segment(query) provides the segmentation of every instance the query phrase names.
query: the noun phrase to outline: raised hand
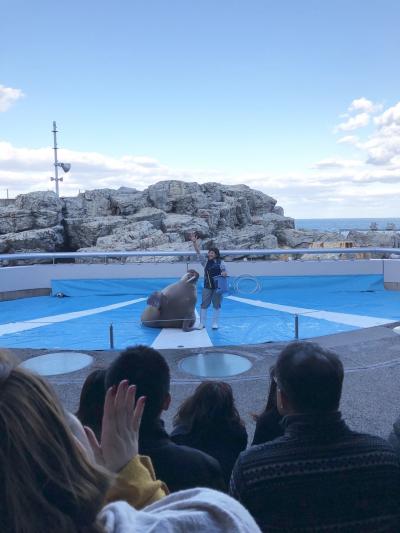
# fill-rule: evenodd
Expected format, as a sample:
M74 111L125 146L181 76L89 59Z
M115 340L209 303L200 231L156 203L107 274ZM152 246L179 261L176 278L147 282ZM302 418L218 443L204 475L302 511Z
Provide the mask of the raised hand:
M97 463L106 466L111 472L118 472L134 457L138 454L138 448L139 430L145 404L145 397L140 397L135 403L136 389L135 385L129 386L128 380L124 380L117 386L110 387L106 394L102 424L101 441L100 445L91 428L85 427L85 431L94 454Z

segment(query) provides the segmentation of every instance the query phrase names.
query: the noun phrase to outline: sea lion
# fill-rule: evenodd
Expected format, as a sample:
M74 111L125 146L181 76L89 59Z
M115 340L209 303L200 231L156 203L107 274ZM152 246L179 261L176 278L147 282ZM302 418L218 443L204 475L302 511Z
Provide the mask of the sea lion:
M142 324L148 327L161 328L182 328L183 331L193 331L196 318L195 313L195 309L197 298L196 284L199 277L199 273L191 269L177 282L169 285L160 291L156 291L150 295L147 301L147 306L144 310L141 317Z

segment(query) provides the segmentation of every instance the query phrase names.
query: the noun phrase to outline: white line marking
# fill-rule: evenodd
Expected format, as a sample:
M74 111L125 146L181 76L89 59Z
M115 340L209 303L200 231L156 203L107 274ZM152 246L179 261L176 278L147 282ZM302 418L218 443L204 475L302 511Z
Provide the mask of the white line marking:
M140 298L127 301L96 308L56 315L52 315L30 320L19 322L14 322L0 325L0 336L7 334L20 332L45 326L74 319L101 313L135 304L146 300L146 298Z
M180 329L172 328L163 328L152 344L151 346L156 349L182 348L197 348L211 346L213 345L206 329L206 328L199 330L194 330L190 332L185 332ZM196 327L198 324L198 314L196 310Z
M359 327L361 328L377 326L389 323L394 321L395 319L343 313L324 311L313 309L281 305L272 303L233 296L227 296L226 298L253 306L266 308L288 313L307 316L314 318L322 319L333 322Z

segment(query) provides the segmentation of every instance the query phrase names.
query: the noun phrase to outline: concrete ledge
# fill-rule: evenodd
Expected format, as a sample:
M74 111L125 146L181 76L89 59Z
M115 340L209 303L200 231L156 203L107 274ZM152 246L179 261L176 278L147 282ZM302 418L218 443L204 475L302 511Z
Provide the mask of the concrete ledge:
M386 290L396 291L400 291L400 282L384 282L384 286Z
M24 298L28 298L38 296L47 296L51 294L51 288L37 288L35 289L31 289L17 290L5 292L0 292L0 301L12 300Z

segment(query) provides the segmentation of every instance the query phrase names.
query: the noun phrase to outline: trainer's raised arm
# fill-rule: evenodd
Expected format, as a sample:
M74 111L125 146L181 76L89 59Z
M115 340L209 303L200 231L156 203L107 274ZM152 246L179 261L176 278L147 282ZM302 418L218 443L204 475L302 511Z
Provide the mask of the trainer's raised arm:
M193 232L190 237L190 239L192 242L195 250L197 254L200 254L200 248L198 243L197 234L194 232Z

